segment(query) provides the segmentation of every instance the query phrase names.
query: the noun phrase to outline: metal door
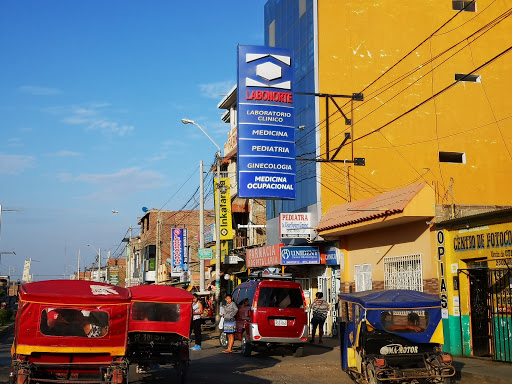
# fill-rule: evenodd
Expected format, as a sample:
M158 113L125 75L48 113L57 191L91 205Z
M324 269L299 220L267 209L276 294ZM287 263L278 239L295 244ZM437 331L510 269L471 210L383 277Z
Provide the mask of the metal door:
M471 269L467 271L469 276L470 304L471 337L474 356L490 356L490 339L491 330L489 321L490 317L488 301L488 288L487 269Z
M497 269L489 270L489 280L490 304L493 350L493 359L506 362L512 362L512 275L511 270L507 269Z

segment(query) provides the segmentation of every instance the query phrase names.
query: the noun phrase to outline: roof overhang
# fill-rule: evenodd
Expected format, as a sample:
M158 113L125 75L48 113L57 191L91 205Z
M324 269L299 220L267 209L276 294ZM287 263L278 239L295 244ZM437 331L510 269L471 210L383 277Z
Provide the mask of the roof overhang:
M346 204L332 208L323 218L316 229L321 237L328 240L347 235L381 229L394 226L401 225L422 220L428 221L435 217L435 191L423 182L414 189L407 191L406 198L391 204L388 202L398 198L398 196L403 196L404 189L390 192L382 195L385 198L379 199L379 197ZM324 219L329 213L340 218L338 222L332 220L332 217L328 226L323 224ZM353 216L357 213L357 220L342 219ZM371 205L366 203L371 201Z

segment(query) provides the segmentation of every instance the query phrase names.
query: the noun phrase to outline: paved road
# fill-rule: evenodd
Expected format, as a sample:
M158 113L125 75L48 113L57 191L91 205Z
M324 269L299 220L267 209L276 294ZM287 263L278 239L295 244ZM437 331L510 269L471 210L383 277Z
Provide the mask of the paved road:
M339 349L320 348L308 345L305 347L304 356L298 359L290 354L282 355L268 355L253 352L251 357L243 357L240 353L239 342L235 342L234 354L224 354L217 340L211 335L204 335L209 338L203 344L203 351L191 351L191 361L187 379L187 383L203 383L264 384L268 383L283 384L287 383L300 384L314 384L318 383L331 384L353 384L349 377L340 369L338 363ZM173 371L167 367L156 367L147 374L136 374L132 369L129 377L130 383L162 383L166 380L172 379Z
M235 342L234 354L224 354L216 338L210 334L206 334L202 351L191 351L191 360L186 383L227 384L265 384L269 383L276 384L355 384L339 367L339 347L329 348L306 344L303 357L297 358L291 355L275 355L271 356L257 353L248 358L241 356L239 348L240 342ZM146 374L137 374L133 365L130 370L129 380L130 384L166 384L176 382L177 377L173 368L169 366L154 367ZM465 375L465 365L456 365L459 372L453 383L474 384L485 384L508 383L509 379L499 379L506 374L499 376L492 376L492 372L484 372L480 375ZM10 360L10 349L12 342L12 335L0 336L0 383L8 383ZM512 365L489 363L489 370L505 370L511 374L507 376L512 378ZM476 364L478 360L465 359L466 364Z

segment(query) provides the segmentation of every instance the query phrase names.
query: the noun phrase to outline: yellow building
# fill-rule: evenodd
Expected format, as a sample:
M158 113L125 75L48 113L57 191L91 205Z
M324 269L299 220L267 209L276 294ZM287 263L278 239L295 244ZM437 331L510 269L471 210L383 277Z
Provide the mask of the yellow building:
M441 295L444 309L443 314L446 344L450 353L486 357L491 356L494 360L512 362L512 210L508 209L445 221L436 225L436 244L440 274Z
M434 0L420 3L406 0L361 0L350 2L334 0L318 0L318 93L341 94L363 93L364 102L333 98L349 118L353 118L352 126L346 125L332 100L326 117L325 98L319 99L319 117L321 137L320 156L331 159L348 132L351 136L336 156L337 160L365 158L366 166L338 163L323 163L321 171L322 185L322 214L339 203L366 198L420 181L426 182L435 193L435 203L449 205L511 205L512 200L508 170L512 164L512 102L508 94L512 86L512 54L511 49L512 21L509 1L480 0L473 2ZM468 6L465 11L457 11L460 2ZM329 138L326 133L326 121L329 121ZM326 144L328 138L329 154Z
M336 0L316 1L317 59L317 100L319 143L317 154L322 160L320 167L322 217L316 230L324 240L338 241L344 257L341 274L343 291L382 288L406 288L441 294L443 299L446 343L445 348L455 354L480 355L493 352L492 323L486 323L485 341L473 339L474 325L469 316L469 283L464 274L457 291L453 291L453 277L467 269L470 277L484 272L474 272L475 264L458 260L460 252L452 251L446 263L438 260L439 235L436 224L512 206L511 181L507 174L512 165L512 104L507 91L512 88L512 20L509 2L487 0L414 2L402 0L341 2ZM442 235L451 242L456 234L444 231ZM497 265L488 263L484 267L494 271ZM500 344L507 344L511 336L507 334Z
M279 213L311 212L318 236L311 240L316 246L326 242L338 246L339 264L311 276L319 281L334 276L342 291L382 288L406 288L444 295L443 271L438 260L437 227L438 223L512 207L508 170L512 164L512 104L507 91L512 88L512 21L509 0L450 1L446 0L413 1L407 0L302 0L290 1L268 0L265 6L265 45L292 49L295 57L295 103L297 170L297 200L267 204L268 244L276 244ZM457 337L446 333L447 343L456 343ZM444 314L449 307L443 295ZM446 316L444 330L451 329ZM461 332L471 332L464 325Z

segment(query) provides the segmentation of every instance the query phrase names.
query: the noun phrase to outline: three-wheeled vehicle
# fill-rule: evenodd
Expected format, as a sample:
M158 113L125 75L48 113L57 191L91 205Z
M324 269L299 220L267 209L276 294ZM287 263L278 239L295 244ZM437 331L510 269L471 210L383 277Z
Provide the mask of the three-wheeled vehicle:
M443 336L441 308L441 302L439 297L421 292L405 290L387 290L383 291L369 291L339 294L339 315L338 319L341 351L341 367L359 383L449 383L455 372L450 354L442 352Z
M47 383L112 383L121 384L127 382L128 363L126 358L128 315L130 303L130 293L127 289L97 282L73 280L55 280L22 284L19 291L19 304L15 324L15 333L11 352L12 358L10 384Z
M152 364L172 364L177 371L180 381L184 381L189 362L189 342L193 295L184 289L162 285L142 285L130 287L132 300L130 312L128 335L128 348L127 357L130 363L145 366Z

